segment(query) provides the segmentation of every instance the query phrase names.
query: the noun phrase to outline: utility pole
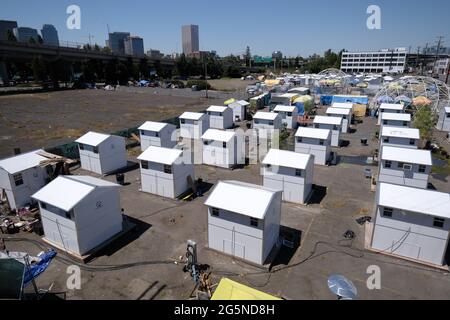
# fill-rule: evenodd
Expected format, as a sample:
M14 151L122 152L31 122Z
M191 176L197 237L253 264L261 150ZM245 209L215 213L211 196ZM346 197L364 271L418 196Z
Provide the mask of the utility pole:
M440 36L439 35L438 40L439 38L437 46L436 51L435 61L433 67L433 74L434 76L434 72L436 68L437 60L438 62L439 52L441 47L443 36Z
M207 73L207 62L205 58L206 57L203 57L204 63L205 72L205 76L206 90L205 88L206 95L206 99L210 98L208 96L208 88ZM202 54L201 52L200 54Z

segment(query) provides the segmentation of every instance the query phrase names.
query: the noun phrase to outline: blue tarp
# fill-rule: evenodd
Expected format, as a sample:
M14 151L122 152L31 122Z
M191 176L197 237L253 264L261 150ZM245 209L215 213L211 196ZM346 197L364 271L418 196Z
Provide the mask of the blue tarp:
M331 105L333 101L333 96L322 95L320 98L320 103L323 105Z
M300 116L304 116L305 115L305 111L304 104L300 102L296 102L298 103L295 103L295 105L298 111L298 113Z
M40 255L41 260L40 262L32 265L26 271L24 279L24 287L25 287L30 284L32 280L36 278L43 272L47 269L52 260L56 255L56 253L54 250L50 250L46 252L41 256Z
M360 96L362 97L356 96L333 96L332 101L332 103L346 103L361 104L365 104L365 105L369 104L369 99L368 97Z

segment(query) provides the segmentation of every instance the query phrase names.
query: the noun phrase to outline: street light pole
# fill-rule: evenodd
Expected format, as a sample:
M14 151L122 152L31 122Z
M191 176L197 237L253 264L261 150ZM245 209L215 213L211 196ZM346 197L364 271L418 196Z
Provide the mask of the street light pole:
M208 88L207 73L207 64L206 59L204 59L205 69L205 74L206 90L206 99L210 98L208 96Z

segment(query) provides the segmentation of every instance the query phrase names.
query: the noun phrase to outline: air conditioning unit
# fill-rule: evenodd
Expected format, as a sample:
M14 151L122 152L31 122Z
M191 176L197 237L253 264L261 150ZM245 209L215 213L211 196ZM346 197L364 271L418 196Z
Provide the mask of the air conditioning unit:
M403 167L404 170L407 171L412 171L412 165L408 164L404 164Z

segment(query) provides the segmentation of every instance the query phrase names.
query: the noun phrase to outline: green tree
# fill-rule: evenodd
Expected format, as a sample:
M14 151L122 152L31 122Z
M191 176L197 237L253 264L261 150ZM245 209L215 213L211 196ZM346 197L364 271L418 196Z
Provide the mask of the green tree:
M37 82L46 80L46 73L47 75L46 65L44 61L41 56L35 56L32 61L32 66L31 66L35 82L36 81Z
M145 79L147 79L149 76L149 72L148 59L144 57L145 58L140 59L139 66L139 68L140 78Z
M430 107L431 106L424 106L419 108L417 112L415 113L413 123L414 127L420 130L420 135L422 140L429 143L432 139L433 130L435 122L435 117Z
M247 68L248 67L252 66L251 65L251 57L252 59L250 48L248 45L246 48L245 59Z

